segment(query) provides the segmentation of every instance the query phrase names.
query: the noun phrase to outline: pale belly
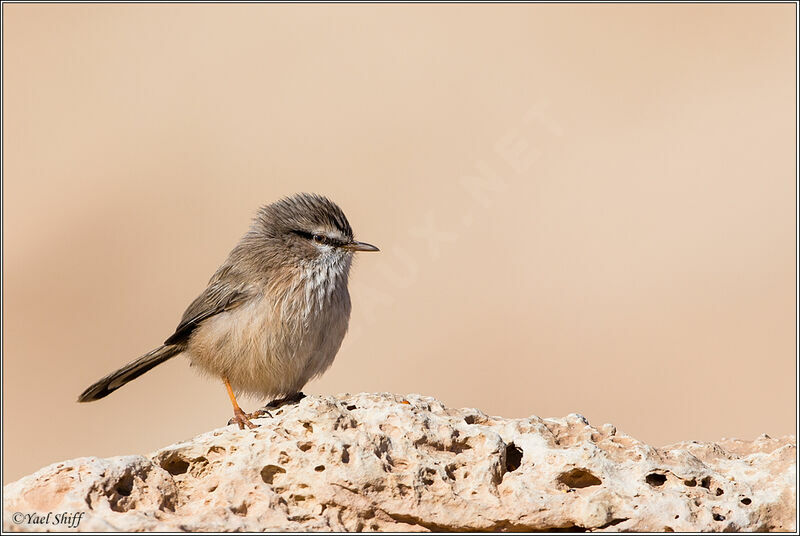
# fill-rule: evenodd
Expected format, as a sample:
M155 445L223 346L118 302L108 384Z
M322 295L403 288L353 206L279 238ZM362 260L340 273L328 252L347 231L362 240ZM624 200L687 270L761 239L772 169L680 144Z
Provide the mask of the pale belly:
M346 333L350 312L349 294L345 293L334 294L323 304L301 314L289 315L283 314L281 309L264 298L209 318L196 328L189 340L186 352L194 367L209 375L220 378L227 378L236 393L262 398L275 398L299 392L310 379L323 373L332 363Z

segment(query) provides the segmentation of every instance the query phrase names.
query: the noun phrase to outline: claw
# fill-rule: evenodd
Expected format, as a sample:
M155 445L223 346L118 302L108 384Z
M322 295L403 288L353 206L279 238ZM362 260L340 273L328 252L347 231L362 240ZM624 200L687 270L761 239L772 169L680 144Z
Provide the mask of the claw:
M265 408L261 408L247 415L248 419L254 419L261 418L265 416L271 418L273 417L271 413Z
M253 424L250 420L248 415L243 412L239 407L234 410L234 417L229 420L228 425L237 424L240 430L243 430L246 426L251 429L257 427L257 425Z
M259 426L252 423L250 419L255 419L265 417L273 417L269 410L276 409L288 404L296 403L306 397L305 393L300 392L269 402L266 406L249 414L240 409L236 403L234 395L226 379L225 381L229 394L234 405L234 417L228 421L228 425L237 424L241 430L246 426L251 429Z

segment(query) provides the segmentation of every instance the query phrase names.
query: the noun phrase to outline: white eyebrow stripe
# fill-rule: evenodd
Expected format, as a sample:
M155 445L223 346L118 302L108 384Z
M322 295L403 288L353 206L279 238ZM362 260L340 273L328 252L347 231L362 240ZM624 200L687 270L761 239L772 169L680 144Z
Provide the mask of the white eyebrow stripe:
M348 242L347 238L339 232L337 231L324 230L320 229L320 230L315 231L311 234L316 234L325 236L336 241L343 242Z

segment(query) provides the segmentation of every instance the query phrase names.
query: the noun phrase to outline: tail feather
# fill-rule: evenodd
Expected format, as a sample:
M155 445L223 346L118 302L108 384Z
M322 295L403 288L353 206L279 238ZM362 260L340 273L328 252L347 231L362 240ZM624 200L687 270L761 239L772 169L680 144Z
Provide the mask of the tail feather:
M120 369L100 379L84 391L78 398L78 402L88 402L101 399L131 381L137 378L156 366L184 350L180 345L162 345L126 365Z

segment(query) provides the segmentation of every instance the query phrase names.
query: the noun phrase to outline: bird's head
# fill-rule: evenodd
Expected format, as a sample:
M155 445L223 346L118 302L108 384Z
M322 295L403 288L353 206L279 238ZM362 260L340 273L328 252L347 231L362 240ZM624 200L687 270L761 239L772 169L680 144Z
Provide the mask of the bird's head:
M288 197L261 208L256 217L252 231L266 239L270 246L271 253L279 257L280 264L289 263L299 264L306 267L339 265L343 263L349 264L353 254L360 251L380 251L376 246L354 240L353 230L340 207L325 197L319 195L303 193Z

